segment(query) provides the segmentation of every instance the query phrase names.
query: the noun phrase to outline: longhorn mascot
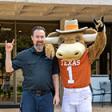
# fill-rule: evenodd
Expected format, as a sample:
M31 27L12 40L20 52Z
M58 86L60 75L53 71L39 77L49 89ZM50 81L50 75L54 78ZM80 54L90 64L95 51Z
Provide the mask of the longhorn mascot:
M47 43L58 44L58 47L56 51L56 55L59 60L60 71L61 79L62 84L64 88L64 91L62 105L62 112L92 112L92 104L91 106L92 96L91 91L89 85L90 85L91 69L91 64L100 56L106 45L106 38L105 27L103 17L102 17L98 20L94 19L96 30L91 28L84 27L79 29L78 26L78 21L76 20L71 20L65 21L65 29L63 30L56 30L56 32L53 32L49 34L45 41ZM89 42L93 42L88 48L86 44L87 43Z

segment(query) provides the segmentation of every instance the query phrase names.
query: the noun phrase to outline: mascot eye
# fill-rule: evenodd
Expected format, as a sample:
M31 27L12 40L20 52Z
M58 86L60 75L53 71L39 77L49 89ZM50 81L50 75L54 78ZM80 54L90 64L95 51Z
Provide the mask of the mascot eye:
M76 38L76 42L79 42L80 41L80 37L78 35Z
M59 43L64 43L64 39L61 38L59 41L61 42Z

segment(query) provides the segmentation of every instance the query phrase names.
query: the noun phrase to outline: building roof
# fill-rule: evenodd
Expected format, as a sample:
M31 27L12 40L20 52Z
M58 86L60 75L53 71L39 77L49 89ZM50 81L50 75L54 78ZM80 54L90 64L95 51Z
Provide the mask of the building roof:
M0 0L0 20L37 20L37 21L42 20L40 21L44 20L51 21L60 20L64 18L75 18L80 20L78 21L85 22L90 22L94 19L92 18L99 18L100 16L104 16L106 22L112 22L112 1L110 0L93 0L95 1L89 0L77 0L79 1L71 0L55 0L57 1L51 0L6 0L2 1Z

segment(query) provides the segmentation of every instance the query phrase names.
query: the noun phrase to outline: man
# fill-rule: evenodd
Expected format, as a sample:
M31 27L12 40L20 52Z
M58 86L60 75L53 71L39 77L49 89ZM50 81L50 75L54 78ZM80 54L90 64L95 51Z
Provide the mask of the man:
M24 112L53 112L53 104L59 105L59 85L58 70L58 66L56 58L50 58L54 54L49 55L49 53L46 57L44 40L45 38L45 30L43 27L39 26L35 26L32 30L32 34L31 38L33 42L33 47L30 48L19 53L13 61L11 61L11 52L13 48L14 41L13 39L12 43L7 43L7 41L5 45L6 55L6 72L10 72L9 73L20 68L22 69L24 78L23 85L23 90L21 104L21 111ZM55 90L54 99L51 93L51 91L53 88L54 85L54 92ZM49 50L48 48L47 50Z

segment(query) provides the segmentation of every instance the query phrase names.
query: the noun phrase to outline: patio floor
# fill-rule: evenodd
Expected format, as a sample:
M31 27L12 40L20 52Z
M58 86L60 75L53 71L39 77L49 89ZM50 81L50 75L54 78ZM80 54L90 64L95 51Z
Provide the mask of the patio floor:
M94 104L93 107L93 112L112 112L112 105L108 104L105 104L102 108L102 106L98 104ZM0 112L20 112L19 109L0 109ZM61 112L61 108L59 107L55 107L55 112Z

